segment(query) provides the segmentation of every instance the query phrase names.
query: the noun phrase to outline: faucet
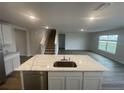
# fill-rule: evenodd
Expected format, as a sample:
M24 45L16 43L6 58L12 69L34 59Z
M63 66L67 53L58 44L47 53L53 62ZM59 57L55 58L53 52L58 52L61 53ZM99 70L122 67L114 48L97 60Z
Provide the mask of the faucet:
M63 56L63 59L60 60L68 60L64 57L66 56Z
M66 59L64 55L62 60L61 58L61 60L70 61L70 56L69 59Z
M69 56L69 60L70 62L70 58Z
M63 60L66 60L65 57L66 56L63 56Z

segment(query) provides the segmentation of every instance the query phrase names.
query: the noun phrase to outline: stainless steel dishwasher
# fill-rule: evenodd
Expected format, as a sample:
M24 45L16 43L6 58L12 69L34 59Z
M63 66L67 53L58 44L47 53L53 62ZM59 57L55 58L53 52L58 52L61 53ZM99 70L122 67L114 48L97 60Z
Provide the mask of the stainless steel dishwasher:
M27 71L23 72L24 88L26 90L47 90L48 89L47 86L48 82L47 84L48 77L47 76L47 72L43 72L33 71Z

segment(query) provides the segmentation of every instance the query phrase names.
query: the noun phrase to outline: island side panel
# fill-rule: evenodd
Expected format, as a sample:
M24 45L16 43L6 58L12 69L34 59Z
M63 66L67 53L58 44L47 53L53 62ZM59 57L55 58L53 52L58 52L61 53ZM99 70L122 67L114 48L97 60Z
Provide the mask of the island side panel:
M24 90L24 80L23 75L23 71L20 71L21 83L21 89Z

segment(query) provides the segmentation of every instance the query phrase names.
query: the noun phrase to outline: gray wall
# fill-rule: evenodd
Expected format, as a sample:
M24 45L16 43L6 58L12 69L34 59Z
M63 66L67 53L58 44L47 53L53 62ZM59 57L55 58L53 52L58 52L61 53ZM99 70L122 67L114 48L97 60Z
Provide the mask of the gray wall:
M88 33L82 33L84 32L80 33L81 32L78 33L72 32L70 33L65 33L65 49L68 50L89 50L90 48L90 34Z
M112 59L116 61L120 62L124 64L124 29L120 29L116 30L112 30L108 31L98 32L92 33L91 38L91 50L99 54L103 55ZM116 54L113 54L98 50L98 41L99 35L113 35L116 34L120 36L118 36L118 40Z

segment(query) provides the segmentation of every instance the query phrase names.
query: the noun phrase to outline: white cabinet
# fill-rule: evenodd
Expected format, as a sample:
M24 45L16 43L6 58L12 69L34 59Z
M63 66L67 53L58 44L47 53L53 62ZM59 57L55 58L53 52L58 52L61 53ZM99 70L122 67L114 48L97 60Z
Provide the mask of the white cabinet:
M53 77L55 76L50 76L49 79L49 85L48 86L50 90L54 90L52 89L57 90L64 90L65 88L65 77L60 76L62 77L55 77L57 76Z
M6 75L7 75L11 74L14 70L16 68L20 65L20 61L19 54L14 54L10 55L4 58L5 63L4 61L5 65L5 67Z
M15 54L17 55L13 57L13 65L14 69L18 67L20 64L20 58L19 54Z
M82 78L79 76L67 76L66 79L66 89L69 90L78 90L82 89Z
M102 72L84 72L84 80L83 85L84 83L83 88L85 90L97 90L101 89L101 87L102 83L101 85L102 79Z
M6 24L2 24L2 28L3 38L3 43L6 44L11 44L13 39L12 38L12 29L11 25Z
M100 79L98 78L86 78L84 81L84 90L96 90L100 89Z
M102 81L102 72L48 72L48 89L53 90L79 90L83 89L84 90L97 90L101 89Z
M78 90L82 89L82 79L83 81L82 77L83 73L81 72L48 72L48 89L53 90L65 90L63 89L68 90Z
M8 75L13 72L13 60L11 59L7 60L5 60L5 67L6 75Z

